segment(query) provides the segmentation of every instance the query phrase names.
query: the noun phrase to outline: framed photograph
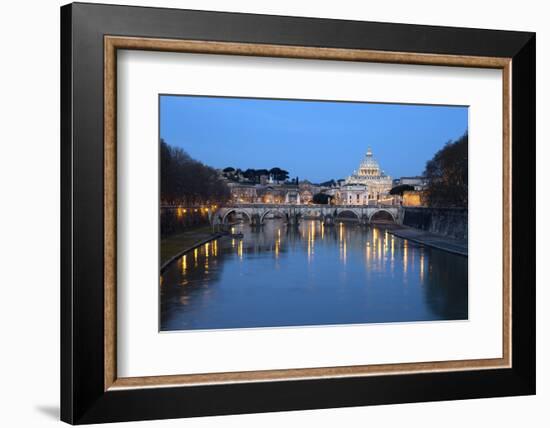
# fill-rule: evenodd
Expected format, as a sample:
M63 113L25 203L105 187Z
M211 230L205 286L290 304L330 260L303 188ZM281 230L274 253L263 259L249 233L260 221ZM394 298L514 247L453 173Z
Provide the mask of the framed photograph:
M62 167L61 420L75 424L535 394L535 39L534 33L75 3L61 8L61 161Z

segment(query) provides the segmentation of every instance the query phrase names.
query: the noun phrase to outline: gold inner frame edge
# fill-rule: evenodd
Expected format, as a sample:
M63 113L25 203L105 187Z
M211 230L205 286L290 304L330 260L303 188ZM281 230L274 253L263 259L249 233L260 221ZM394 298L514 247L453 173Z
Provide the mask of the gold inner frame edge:
M511 58L432 54L278 45L112 36L104 36L104 390L182 386L229 383L302 380L307 379L353 377L451 371L509 368L512 360L511 349L511 270L511 191L512 181L511 158ZM116 176L116 123L117 49L270 57L404 64L486 68L501 69L503 84L503 276L503 349L501 358L411 363L385 364L232 372L117 378L116 353L117 329L116 318Z

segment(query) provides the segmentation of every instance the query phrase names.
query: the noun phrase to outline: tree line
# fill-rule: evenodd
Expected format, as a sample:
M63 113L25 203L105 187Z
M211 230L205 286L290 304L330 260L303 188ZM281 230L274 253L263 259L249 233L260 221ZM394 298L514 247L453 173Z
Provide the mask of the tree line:
M244 170L244 171L238 168L236 169L232 167L228 167L223 169L223 173L229 180L239 181L240 177L243 177L247 180L252 183L260 183L261 176L267 176L271 175L274 180L281 182L288 180L289 176L289 172L278 167L276 167L269 169L251 169L251 168Z
M165 141L161 139L160 156L161 201L165 203L192 206L225 203L230 197L230 190L216 170L192 158L182 149L168 145Z
M468 134L466 133L455 142L448 142L442 149L437 152L431 160L427 162L424 174L428 183L424 193L425 202L428 206L439 207L468 207Z

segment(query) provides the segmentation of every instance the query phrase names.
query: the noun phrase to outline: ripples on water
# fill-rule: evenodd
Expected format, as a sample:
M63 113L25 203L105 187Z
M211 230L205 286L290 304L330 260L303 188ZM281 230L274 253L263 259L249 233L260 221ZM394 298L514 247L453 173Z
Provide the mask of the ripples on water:
M375 227L365 228L353 223L339 223L332 227L324 227L319 221L311 220L303 221L298 228L286 226L281 220L268 220L261 229L242 224L234 225L234 233L243 232L243 240L222 237L188 253L172 264L163 274L160 289L161 330L215 329L422 321L467 319L468 313L467 258L422 246L393 236L386 229Z

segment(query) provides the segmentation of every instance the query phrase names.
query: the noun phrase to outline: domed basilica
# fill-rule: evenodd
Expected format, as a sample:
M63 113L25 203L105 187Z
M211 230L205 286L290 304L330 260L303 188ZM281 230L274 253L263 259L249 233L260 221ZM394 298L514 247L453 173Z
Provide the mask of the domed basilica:
M385 174L374 157L371 148L369 147L364 158L360 164L359 169L347 178L342 184L337 195L338 203L348 205L366 205L370 203L391 203L389 193L392 187L392 181L391 177Z

